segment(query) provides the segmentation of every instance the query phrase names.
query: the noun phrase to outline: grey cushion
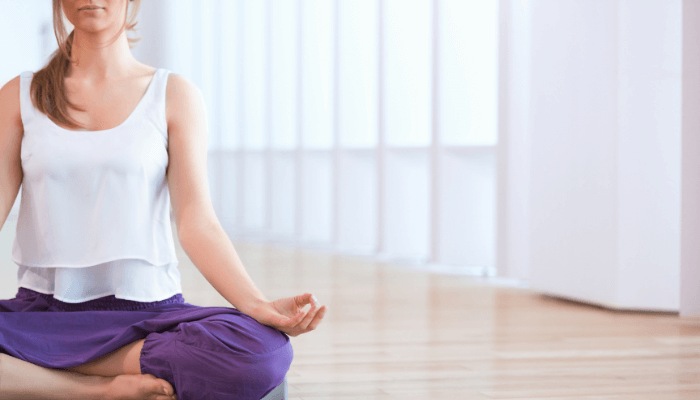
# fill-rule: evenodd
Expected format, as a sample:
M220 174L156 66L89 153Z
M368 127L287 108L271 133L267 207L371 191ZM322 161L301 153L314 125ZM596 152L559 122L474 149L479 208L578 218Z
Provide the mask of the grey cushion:
M283 400L287 399L287 383L286 378L282 383L266 395L260 400Z

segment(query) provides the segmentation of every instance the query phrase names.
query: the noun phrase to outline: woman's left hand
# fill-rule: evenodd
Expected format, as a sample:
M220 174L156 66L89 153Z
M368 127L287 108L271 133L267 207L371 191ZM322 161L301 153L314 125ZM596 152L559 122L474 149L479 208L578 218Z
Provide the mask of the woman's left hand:
M298 296L280 299L270 302L264 303L257 307L251 316L261 323L275 328L285 333L290 336L297 336L315 330L325 316L327 307L319 304L317 299L311 294L307 293Z

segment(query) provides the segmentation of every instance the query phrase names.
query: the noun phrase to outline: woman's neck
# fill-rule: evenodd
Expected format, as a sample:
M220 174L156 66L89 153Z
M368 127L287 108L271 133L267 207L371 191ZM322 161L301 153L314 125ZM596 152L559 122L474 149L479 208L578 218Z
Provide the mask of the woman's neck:
M127 37L124 31L115 38L109 39L86 33L76 30L71 51L72 55L72 63L68 72L68 76L75 76L97 78L122 77L128 74L138 63L131 53Z

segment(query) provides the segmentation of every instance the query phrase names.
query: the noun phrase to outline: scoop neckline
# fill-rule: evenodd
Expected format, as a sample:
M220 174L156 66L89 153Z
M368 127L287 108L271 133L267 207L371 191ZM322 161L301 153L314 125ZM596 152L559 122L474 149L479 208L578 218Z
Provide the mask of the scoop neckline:
M119 124L110 128L98 130L79 130L66 128L59 125L46 115L46 118L50 123L54 127L65 132L71 133L79 135L83 134L87 135L92 134L97 134L109 132L119 129L128 123L141 108L147 97L149 97L150 93L153 89L155 80L161 69L156 69L152 76L144 93L128 116Z

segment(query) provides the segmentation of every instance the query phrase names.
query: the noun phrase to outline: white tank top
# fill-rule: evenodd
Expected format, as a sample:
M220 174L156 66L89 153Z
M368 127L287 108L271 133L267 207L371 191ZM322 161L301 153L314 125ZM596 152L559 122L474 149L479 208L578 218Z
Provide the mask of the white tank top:
M109 295L128 300L147 302L161 300L181 292L180 281L170 219L170 200L166 177L168 162L168 142L165 102L168 71L159 68L154 75L143 97L128 118L115 128L97 131L74 131L60 127L33 106L30 96L31 72L21 73L20 82L21 115L24 127L21 149L21 161L24 174L15 240L12 251L13 261L19 266L18 279L20 286L47 294L66 302L82 302Z

